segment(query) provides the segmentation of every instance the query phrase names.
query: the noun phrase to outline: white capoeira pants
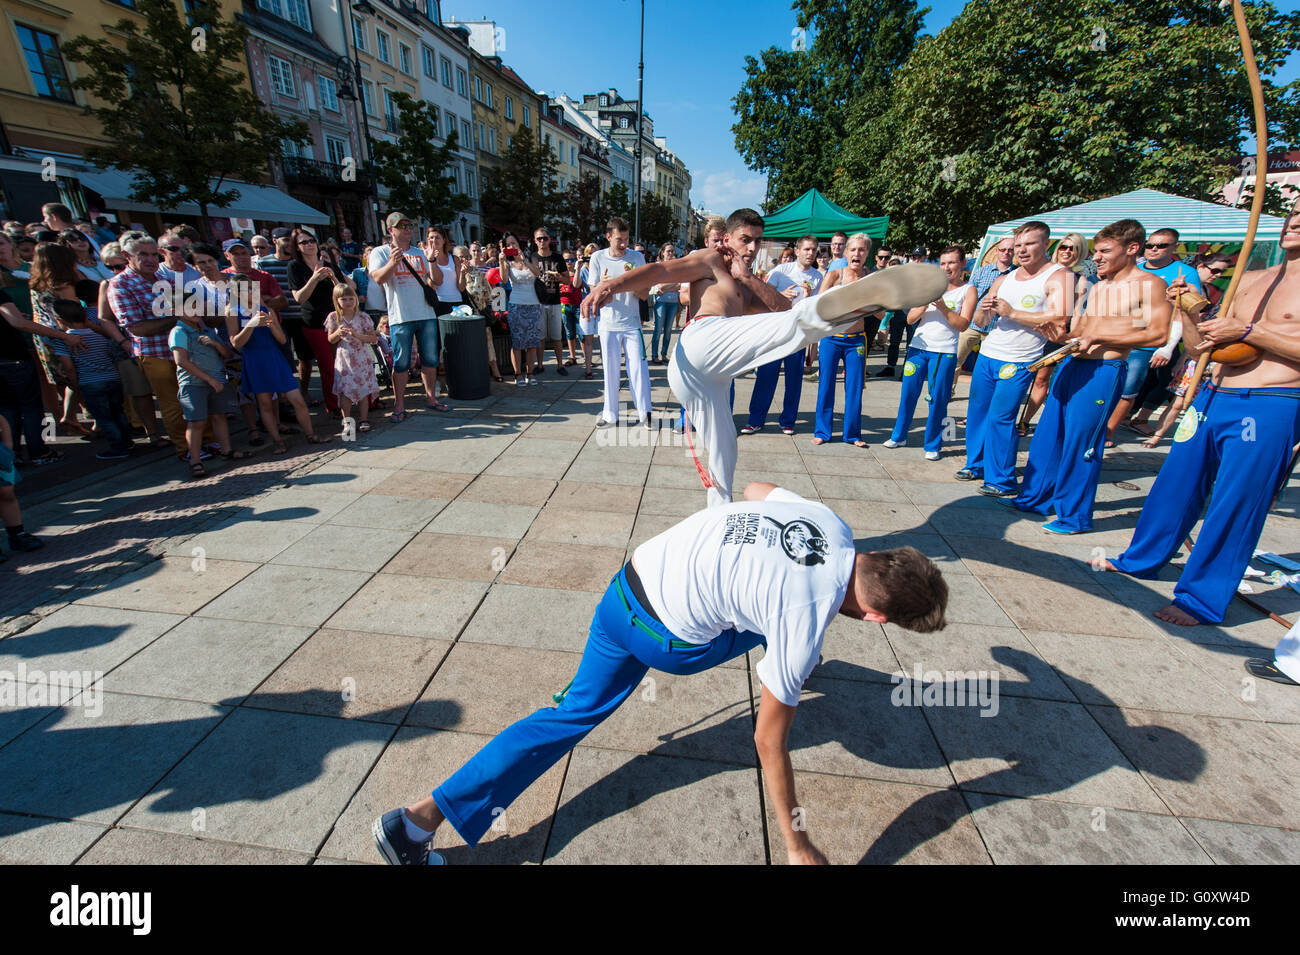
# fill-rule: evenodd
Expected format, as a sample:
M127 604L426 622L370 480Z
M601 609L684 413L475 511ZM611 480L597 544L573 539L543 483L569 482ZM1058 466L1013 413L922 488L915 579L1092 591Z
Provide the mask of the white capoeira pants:
M1300 623L1296 623L1288 632L1275 649L1274 656L1274 663L1284 674L1300 683Z
M628 381L638 420L643 419L651 413L651 393L648 366L640 331L608 331L602 329L599 334L602 366L604 375L604 405L602 417L613 424L619 422L620 370L620 357L626 353Z
M828 324L817 313L817 297L804 298L787 311L734 317L707 316L695 319L680 333L667 370L670 387L686 409L689 427L694 427L709 455L708 473L713 486L708 489L708 507L731 504L732 484L737 457L737 434L729 407L729 389L732 379L750 369L785 357L842 329Z

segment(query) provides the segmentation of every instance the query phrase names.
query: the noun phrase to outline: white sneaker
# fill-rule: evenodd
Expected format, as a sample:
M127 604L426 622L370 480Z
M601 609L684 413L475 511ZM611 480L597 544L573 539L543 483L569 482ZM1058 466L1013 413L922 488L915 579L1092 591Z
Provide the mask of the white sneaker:
M940 452L929 451L925 453L925 459L929 461L936 461L940 460Z
M905 445L903 443L897 442L891 438L883 442L883 446L890 449L902 447Z

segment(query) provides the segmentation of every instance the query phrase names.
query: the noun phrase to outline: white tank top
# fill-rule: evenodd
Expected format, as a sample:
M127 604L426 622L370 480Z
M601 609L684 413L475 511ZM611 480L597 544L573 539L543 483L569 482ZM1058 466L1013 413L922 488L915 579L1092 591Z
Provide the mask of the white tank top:
M919 320L914 334L913 347L930 352L942 354L956 354L958 346L958 333L949 323L938 309L930 304ZM942 299L946 306L953 311L959 313L967 289L971 287L969 283L943 292Z
M455 263L449 258L448 264L444 266L438 264L435 257L430 256L430 262L441 272L441 281L436 287L439 301L461 303L460 291L457 286Z
M1021 364L1033 361L1040 357L1047 339L1032 328L1001 315L980 347L980 353L988 358L1003 362ZM1046 281L1064 267L1052 264L1046 267L1033 278L1022 279L1023 268L1017 268L1003 279L997 296L1018 310L1039 313L1047 310Z
M509 267L511 288L509 300L512 305L538 305L539 301L535 290L536 278L531 270L526 266L516 269L512 263Z

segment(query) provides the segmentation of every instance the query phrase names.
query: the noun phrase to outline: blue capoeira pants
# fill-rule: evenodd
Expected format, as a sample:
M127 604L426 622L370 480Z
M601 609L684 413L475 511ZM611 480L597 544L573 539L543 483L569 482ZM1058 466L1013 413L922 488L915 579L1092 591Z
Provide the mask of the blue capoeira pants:
M576 676L559 706L540 709L502 731L443 784L432 792L435 803L465 842L475 846L500 812L616 709L639 687L649 668L680 675L699 673L766 643L762 635L747 631L725 630L707 644L689 644L677 639L639 603L626 581L625 568L614 576L594 614L588 639Z
M1058 527L1073 531L1087 531L1092 529L1092 513L1102 465L1107 422L1119 400L1127 368L1125 359L1101 360L1072 357L1064 361L1055 378L1032 442L1020 494L1012 503L1019 509L1045 515L1056 512Z
M967 410L966 441L967 462L966 468L985 478L985 483L1002 490L1013 490L1016 484L1015 469L1019 441L1016 426L1016 420L1020 405L1036 373L1026 370L1030 362L1012 363L990 358L980 352L974 368Z
M749 405L748 427L760 428L764 425L775 394L778 376L784 366L785 384L782 409L778 420L782 429L793 429L796 422L801 394L804 355L801 351L758 367L755 372L755 381Z
M953 388L956 354L931 352L909 347L904 361L899 413L890 439L904 445L912 423L923 382L927 384L927 399L930 405L926 423L924 449L928 452L937 452L941 450L948 405Z
M845 370L845 403L841 439L848 444L861 440L861 410L866 357L866 339L863 331L849 335L833 335L822 338L818 344L819 378L814 435L824 441L831 441L836 378L839 362L843 359Z
M1181 546L1197 520L1208 495L1203 524L1174 591L1173 604L1206 624L1221 622L1257 544L1272 500L1288 468L1292 448L1300 439L1300 388L1237 389L1206 386L1178 427L1171 450L1147 498L1129 547L1112 563L1116 569L1139 578L1153 578Z

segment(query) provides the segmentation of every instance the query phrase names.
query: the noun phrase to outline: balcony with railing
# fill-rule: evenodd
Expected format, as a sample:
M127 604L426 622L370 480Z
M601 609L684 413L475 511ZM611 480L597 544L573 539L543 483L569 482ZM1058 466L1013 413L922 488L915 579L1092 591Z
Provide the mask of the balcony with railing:
M333 186L368 191L370 184L368 168L362 165L348 166L306 157L284 157L282 161L282 167L287 185L303 184Z

